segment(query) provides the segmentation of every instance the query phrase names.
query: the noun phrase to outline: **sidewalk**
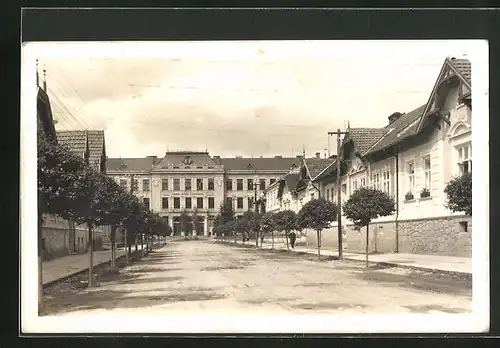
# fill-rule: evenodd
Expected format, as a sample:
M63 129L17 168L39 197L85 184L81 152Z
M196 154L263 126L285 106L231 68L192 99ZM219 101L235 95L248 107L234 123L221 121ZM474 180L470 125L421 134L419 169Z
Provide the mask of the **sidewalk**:
M449 273L456 273L466 275L472 275L472 258L432 255L401 253L392 253L388 254L369 254L369 262L378 264L432 271L439 271ZM344 252L343 255L345 260L360 261L365 261L365 254ZM294 250L290 248L291 251L300 253L317 254L317 249L313 247L303 246L296 246ZM338 251L336 250L321 248L321 255L338 258ZM279 240L275 240L274 250L286 250L286 245ZM262 249L271 249L272 245L270 240L265 240ZM245 243L245 245L251 245L255 248L255 239ZM237 244L243 244L241 240L237 240ZM234 243L234 239L230 242Z
M88 269L89 261L89 253L81 254L71 255L54 259L49 261L44 261L42 266L43 268L43 283L44 285L57 280ZM111 250L104 251L94 251L94 266L107 262L111 260ZM121 248L116 250L116 256L117 258L125 254L125 250ZM137 250L141 250L141 245L139 245ZM132 252L136 249L132 246Z

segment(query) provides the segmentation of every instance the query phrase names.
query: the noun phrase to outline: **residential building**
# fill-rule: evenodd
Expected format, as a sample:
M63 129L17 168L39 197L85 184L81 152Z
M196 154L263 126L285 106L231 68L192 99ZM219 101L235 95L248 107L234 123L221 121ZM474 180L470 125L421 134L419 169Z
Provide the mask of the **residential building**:
M290 166L299 162L299 158L245 158L241 157L229 158L222 158L218 156L210 156L208 152L184 151L167 152L162 159L152 156L141 158L108 158L106 162L108 175L112 177L122 186L129 188L133 177L135 187L134 191L140 200L148 205L153 212L157 212L166 219L176 235L182 234L179 217L183 211L191 215L195 212L201 219L201 230L196 232L206 235L211 234L214 219L217 215L223 202L230 201L237 217L250 209L255 209L255 202L260 200L264 188L272 184L285 173L289 171Z
M275 212L286 210L291 210L298 213L305 204L311 200L317 198L322 197L322 193L320 187L313 182L320 174L336 162L335 156L328 158L320 158L320 153L316 153L316 156L312 158L301 157L299 165L292 167L288 173L283 176L275 183L264 190L266 206L266 211Z
M472 171L471 140L471 65L468 60L447 58L444 63L427 102L408 113L396 112L389 116L389 124L382 128L362 129L348 129L342 143L341 157L342 163L340 188L336 184L336 168L329 169L315 180L329 198L336 202L338 189L341 189L342 203L358 188L365 185L385 191L395 199L396 205L395 214L375 220L371 225L370 250L380 252L403 252L461 256L471 256L471 218L461 213L453 213L447 209L444 189L452 177ZM352 223L343 218L342 222L345 227L345 237L348 250L364 250L364 229L355 228ZM336 230L331 233L324 233L323 245L337 246ZM315 235L311 233L310 244L315 244Z

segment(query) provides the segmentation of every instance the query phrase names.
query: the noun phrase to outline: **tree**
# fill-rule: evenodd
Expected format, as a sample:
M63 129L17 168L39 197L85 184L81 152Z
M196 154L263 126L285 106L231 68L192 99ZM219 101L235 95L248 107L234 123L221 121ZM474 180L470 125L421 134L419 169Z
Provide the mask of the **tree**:
M447 197L447 208L454 212L463 212L470 217L472 214L472 173L470 172L454 178L446 185L446 186L444 191Z
M308 202L303 206L298 215L297 218L300 228L309 228L315 230L317 234L318 259L320 259L321 237L321 231L330 226L331 222L336 221L338 212L338 208L336 204L330 201L326 201L323 197L318 199L314 199Z
M260 223L261 233L266 234L272 233L271 234L272 238L272 249L274 249L274 232L273 217L273 213L268 212L261 216ZM261 246L262 248L262 243Z
M180 225L181 231L184 231L185 240L188 236L189 231L188 233L189 226L191 222L191 218L188 214L186 210L183 210L180 215L179 218Z
M191 217L193 226L195 233L196 237L200 231L202 226L201 217L198 213L198 209L196 207L193 211L192 215Z
M105 225L114 220L114 207L113 200L109 198L116 194L115 185L112 179L104 174L96 172L91 168L87 166L80 172L77 182L78 187L75 193L75 201L78 207L76 214L72 220L87 226L89 245L89 287L93 286L93 260L94 238L93 232L95 227Z
M75 206L72 202L75 189L75 181L77 180L79 173L85 166L83 159L74 155L56 143L40 135L37 139L37 164L38 168L37 172L38 186L38 226L37 230L38 248L38 280L39 284L38 299L39 311L43 311L43 251L43 220L45 214L53 214L58 215L64 218L68 218L74 215Z
M234 220L235 218L235 214L234 212L232 203L227 201L222 204L221 203L219 215L221 224L225 224L226 223Z
M366 249L365 253L366 263L366 267L368 267L369 229L369 223L376 218L393 214L395 210L395 204L394 199L390 197L387 193L381 191L373 188L362 187L354 192L346 202L344 203L343 210L346 217L351 220L358 226L362 227L366 226Z
M284 210L274 214L273 219L273 224L278 231L284 231L286 240L287 251L289 251L289 247L288 236L291 231L296 229L297 221L297 217L295 212L291 210Z
M258 242L260 229L260 220L261 214L259 214L251 210L247 210L243 215L242 218L245 222L245 226L246 230L251 232L256 241L256 246L258 246Z
M108 190L109 192L108 199L111 206L110 211L108 217L108 223L111 227L111 252L112 250L111 268L114 269L116 265L115 263L116 259L116 233L117 227L121 224L123 220L129 213L127 209L128 205L128 202L130 198L128 192L121 187L113 180L109 178L107 181L108 185L110 186Z

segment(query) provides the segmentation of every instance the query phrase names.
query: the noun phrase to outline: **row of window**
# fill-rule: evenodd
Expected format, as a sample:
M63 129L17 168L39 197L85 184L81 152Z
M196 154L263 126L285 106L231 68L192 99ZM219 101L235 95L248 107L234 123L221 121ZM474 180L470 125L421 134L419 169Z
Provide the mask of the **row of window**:
M264 190L266 186L266 179L260 179L258 184L254 184L254 179L247 179L247 190L254 190L254 186L258 186L260 190ZM193 179L185 178L184 181L184 191L191 191L193 187ZM161 180L161 187L162 191L166 191L170 190L169 185L170 180L167 177ZM174 178L172 182L173 183L172 188L175 191L181 191L181 183L180 178ZM196 190L201 191L205 189L204 182L202 178L195 179ZM149 192L150 190L150 179L142 179L142 191ZM215 186L214 179L209 177L206 190L213 191ZM244 190L244 183L243 179L236 179L236 190ZM226 189L229 191L233 190L233 180L229 178L226 182ZM133 179L133 191L139 191L139 179ZM125 179L120 179L120 186L127 187L128 181ZM270 179L270 185L274 183L277 179Z
M150 179L142 179L142 191L149 192L150 190ZM205 189L204 182L202 178L198 178L195 182L196 186L196 190L201 191ZM192 179L188 178L184 180L184 191L192 191ZM180 178L174 178L172 187L174 191L180 191L181 187ZM162 191L169 191L169 179L165 178L161 182L161 187ZM213 178L209 178L208 181L207 190L213 191L215 186ZM133 179L133 190L138 192L139 188L139 179ZM120 179L120 186L127 187L128 183L127 179Z
M226 199L226 203L229 204L233 205L233 199L234 199L236 206L235 208L238 209L244 209L244 197L237 197L235 198L231 197L227 197ZM255 202L253 197L247 197L248 210L249 209L254 209L255 207Z
M184 208L189 209L193 208L193 197L184 197ZM173 209L181 209L181 197L173 197ZM204 197L196 197L196 208L200 209L204 209ZM162 197L162 209L169 209L169 197ZM214 197L208 197L208 209L215 209L215 201Z
M257 187L261 190L264 190L266 186L266 180L264 179L260 179L258 185L256 182L254 185L254 180L252 179L247 179L247 190L254 190L255 186L259 186ZM244 180L242 179L237 179L236 182L236 190L240 191L245 189L244 188ZM227 179L226 182L226 190L230 191L233 190L233 180L231 179ZM275 181L276 183L276 179L272 178L274 179L270 179L270 185L272 185Z
M472 156L471 143L456 147L456 153L458 169L460 175L468 173L472 171ZM376 189L381 190L391 195L392 194L391 179L391 171L387 168L382 171L382 178L379 171L372 173L371 186ZM430 191L432 187L432 174L431 159L430 155L424 155L421 162L422 163L423 179L424 177L423 188L424 188ZM415 175L415 160L413 159L406 162L406 192L415 193L416 180ZM366 186L366 178L361 178L356 180L352 181L352 191L353 191ZM334 200L334 189L332 188L326 190L326 200ZM346 184L342 184L342 192L346 194L347 188Z

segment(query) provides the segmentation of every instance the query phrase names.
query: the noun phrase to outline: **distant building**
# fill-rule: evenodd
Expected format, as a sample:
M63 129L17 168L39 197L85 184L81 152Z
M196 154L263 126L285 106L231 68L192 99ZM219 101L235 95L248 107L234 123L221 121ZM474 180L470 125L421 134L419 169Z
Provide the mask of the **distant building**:
M302 206L313 199L321 197L321 189L313 182L317 177L336 162L335 156L328 158L320 158L320 153L316 153L316 156L312 158L305 158L302 156L298 165L291 168L289 172L281 177L277 182L270 186L264 191L266 206L266 210L270 212L276 212L284 210L291 210L297 213L301 210Z
M196 211L201 219L200 223L201 229L195 233L207 235L211 233L215 216L219 213L220 207L224 202L231 202L237 217L242 215L246 210L254 210L256 206L256 199L260 203L265 188L272 184L289 171L292 165L299 166L300 158L285 158L278 156L271 158L246 158L242 157L228 158L221 158L217 156L210 156L208 152L182 151L178 152L167 152L162 159L152 156L141 158L107 158L106 163L106 173L115 179L118 184L129 189L131 184L134 185L134 192L143 203L155 212L166 218L176 235L182 234L179 217L183 211L191 215ZM262 208L261 203L257 205L258 209Z

